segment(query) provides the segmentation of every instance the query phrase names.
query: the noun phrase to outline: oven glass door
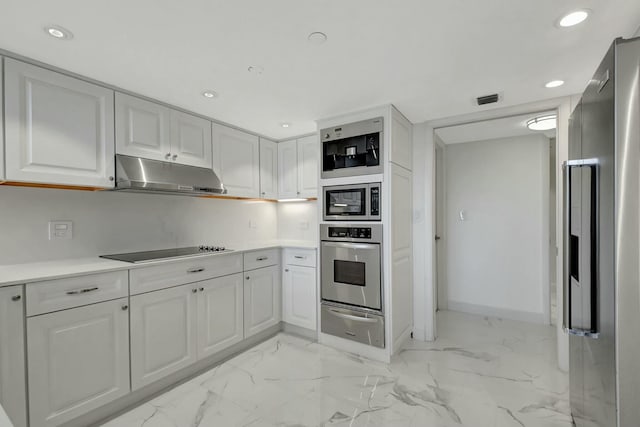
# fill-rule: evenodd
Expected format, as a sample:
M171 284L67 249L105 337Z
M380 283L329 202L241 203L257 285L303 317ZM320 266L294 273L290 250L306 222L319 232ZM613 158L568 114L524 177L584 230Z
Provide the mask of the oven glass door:
M381 277L380 244L322 241L321 246L321 263L322 299L335 302L380 310L381 306Z
M367 217L366 207L367 187L358 187L359 188L325 190L325 217L329 218L332 217L363 218Z

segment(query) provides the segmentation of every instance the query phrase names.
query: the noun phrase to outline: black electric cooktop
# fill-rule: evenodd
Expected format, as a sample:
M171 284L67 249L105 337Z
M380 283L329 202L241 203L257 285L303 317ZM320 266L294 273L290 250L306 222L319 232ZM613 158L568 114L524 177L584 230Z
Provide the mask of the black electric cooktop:
M165 259L178 258L202 255L207 254L232 252L232 250L224 247L203 245L199 246L167 249L128 253L105 255L99 257L109 259L133 263L141 263L155 261Z

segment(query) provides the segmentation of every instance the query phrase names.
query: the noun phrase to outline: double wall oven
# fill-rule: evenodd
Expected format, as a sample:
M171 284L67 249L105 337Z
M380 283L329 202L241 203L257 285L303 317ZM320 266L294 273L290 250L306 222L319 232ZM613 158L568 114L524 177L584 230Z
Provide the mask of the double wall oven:
M382 298L382 265L381 260L382 224L322 224L320 228L321 238L321 286L322 310L321 331L325 333L378 347L384 347L384 318L382 314L383 303Z

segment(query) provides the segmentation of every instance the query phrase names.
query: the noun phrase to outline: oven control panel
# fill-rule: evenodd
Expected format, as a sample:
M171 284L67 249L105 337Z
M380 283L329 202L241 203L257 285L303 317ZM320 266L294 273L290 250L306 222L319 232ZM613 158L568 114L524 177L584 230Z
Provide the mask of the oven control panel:
M367 239L371 239L372 235L371 231L371 227L328 227L328 238L350 238Z

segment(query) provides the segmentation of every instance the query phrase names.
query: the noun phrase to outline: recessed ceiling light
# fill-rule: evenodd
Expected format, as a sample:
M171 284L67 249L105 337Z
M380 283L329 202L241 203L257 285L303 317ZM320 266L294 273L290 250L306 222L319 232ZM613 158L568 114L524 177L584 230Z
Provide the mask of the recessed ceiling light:
M280 126L283 128L289 128L291 126L290 123L289 123L283 122L285 123L281 123Z
M51 25L53 26L48 26L44 28L45 32L51 36L58 39L65 40L69 40L73 38L73 34L68 30L62 27L55 25Z
M253 65L255 66L250 66L248 67L248 71L255 74L261 74L264 72L264 68L263 67L258 65Z
M554 81L550 81L547 83L545 85L546 88L555 88L563 85L565 81L561 80L552 80Z
M575 11L564 16L559 20L558 25L561 27L569 27L577 25L586 20L589 15L589 11L585 9L581 10Z
M548 130L555 129L557 124L557 119L556 115L545 115L547 116L542 116L531 119L527 121L526 126L531 130L540 131L544 131Z
M202 93L203 96L210 99L219 97L218 96L218 92L217 94L216 92L211 90L207 90Z
M327 41L327 36L325 33L319 32L311 32L308 37L308 41L312 43L317 45L322 44Z

